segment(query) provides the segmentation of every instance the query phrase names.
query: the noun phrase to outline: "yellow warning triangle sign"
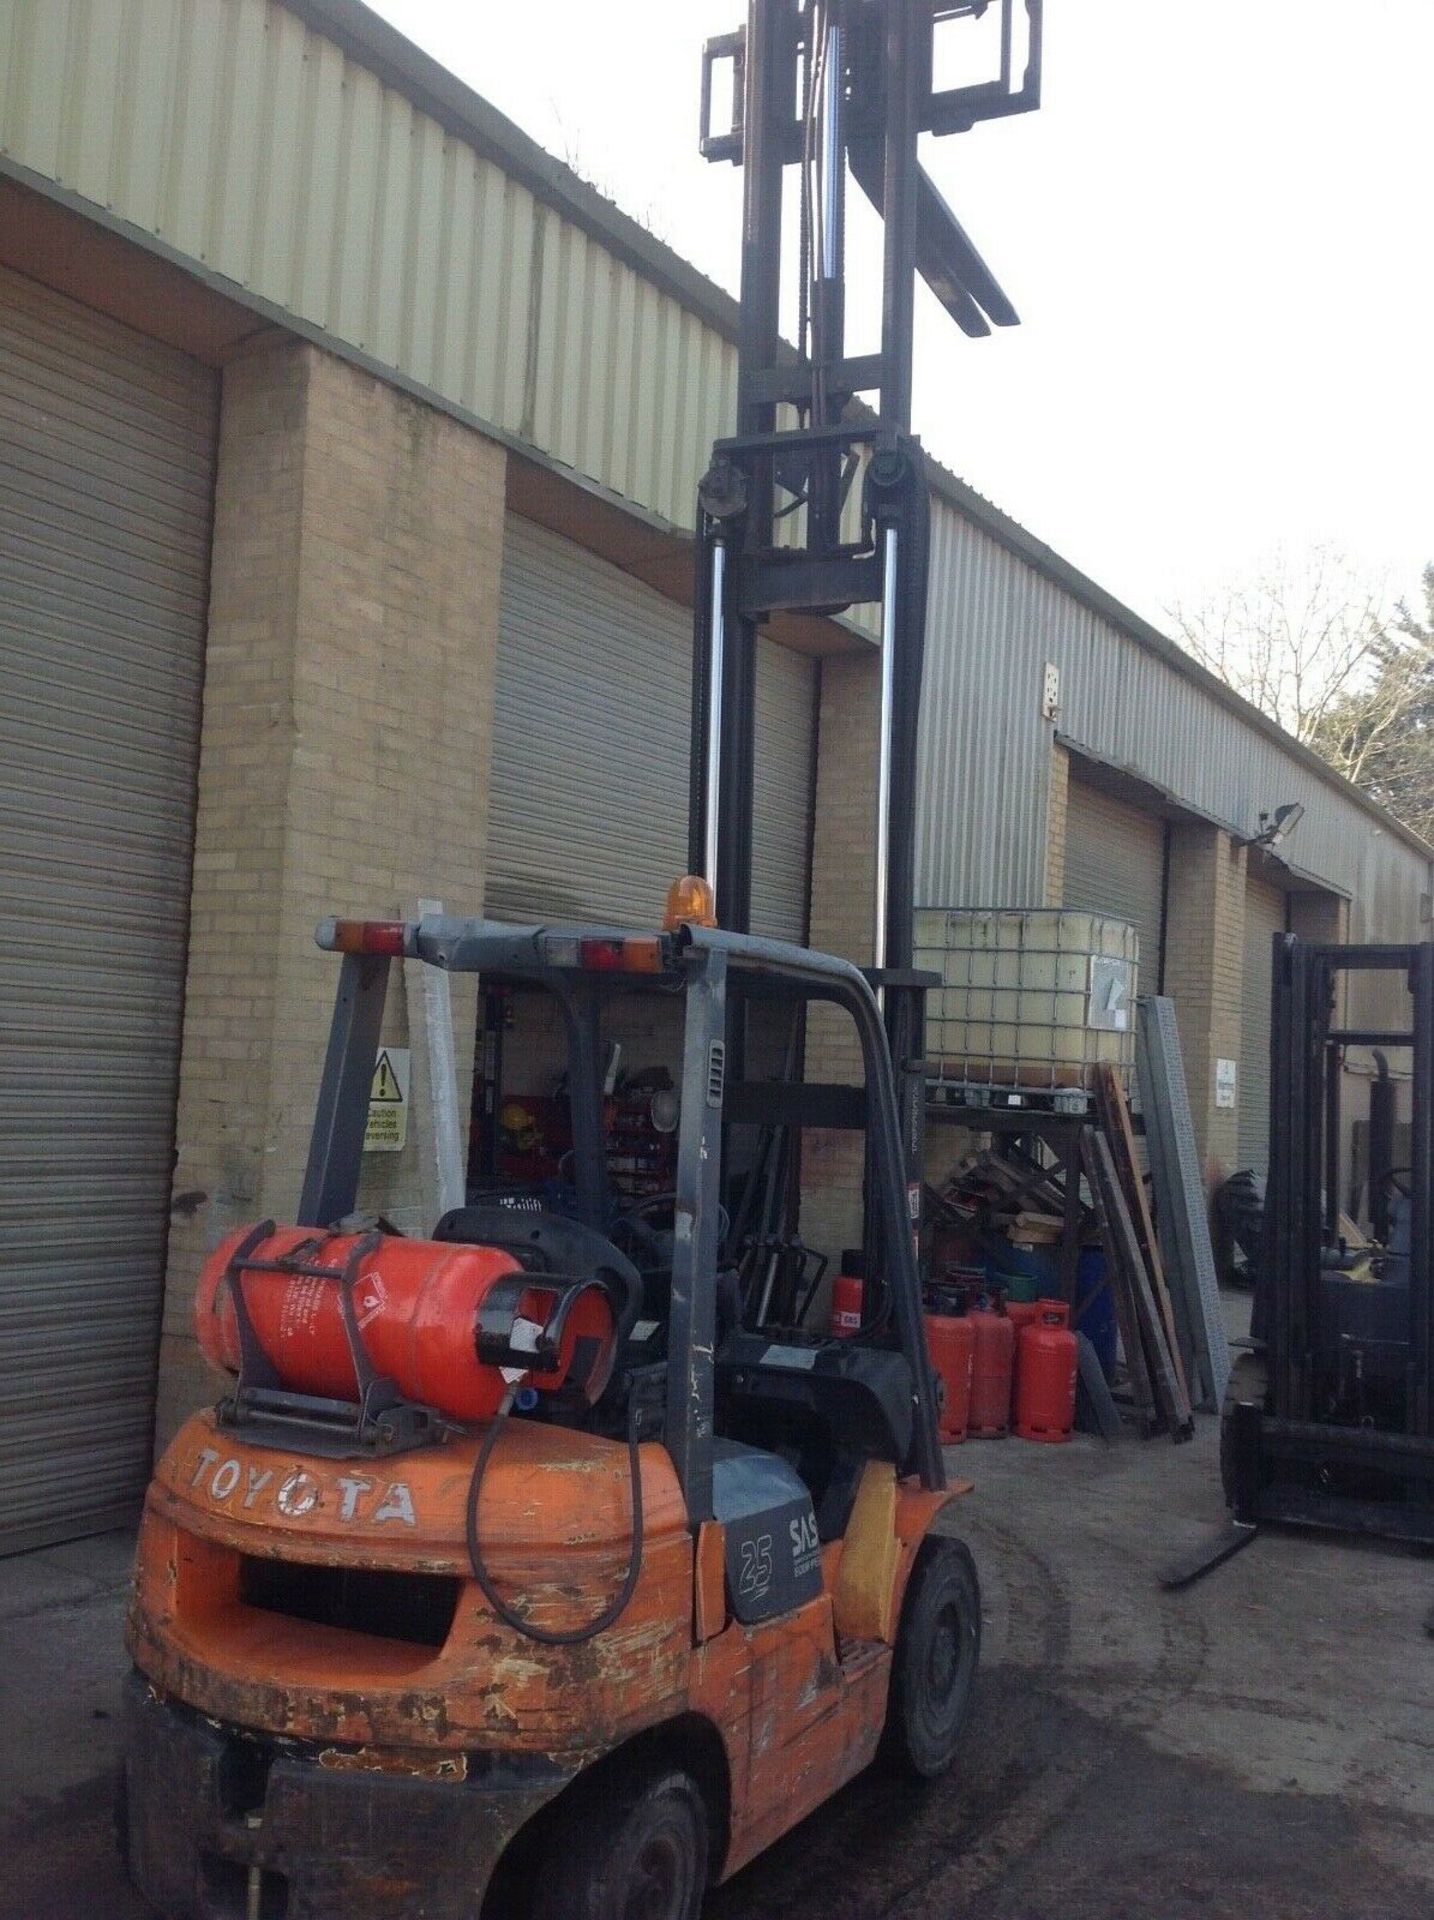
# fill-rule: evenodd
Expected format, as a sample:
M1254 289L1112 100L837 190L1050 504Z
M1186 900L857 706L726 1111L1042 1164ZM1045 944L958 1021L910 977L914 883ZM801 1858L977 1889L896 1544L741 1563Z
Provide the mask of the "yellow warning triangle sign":
M385 1049L379 1056L376 1064L371 1091L371 1102L402 1104L403 1094L388 1054Z

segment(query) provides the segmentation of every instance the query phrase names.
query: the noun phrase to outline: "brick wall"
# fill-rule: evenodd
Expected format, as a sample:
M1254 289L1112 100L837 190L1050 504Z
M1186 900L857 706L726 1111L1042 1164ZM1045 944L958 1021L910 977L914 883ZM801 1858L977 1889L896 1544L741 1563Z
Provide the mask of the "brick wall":
M1237 1110L1215 1107L1215 1063L1218 1058L1240 1060L1246 852L1229 834L1202 823L1182 823L1172 828L1165 964L1165 993L1174 998L1198 1151L1208 1180L1234 1170L1238 1156Z
M817 780L811 876L811 945L868 966L873 955L876 789L880 709L880 663L873 654L827 658L822 664L817 753ZM858 1133L808 1128L803 1135L801 1232L808 1243L835 1257L843 1247L857 1244L861 1237L862 1140ZM813 1008L809 1016L806 1072L810 1081L862 1082L860 1047L850 1016L825 1008Z
M201 1259L232 1226L266 1214L291 1218L297 1200L338 966L313 945L314 924L329 911L392 917L428 895L461 912L481 907L502 543L505 456L500 448L453 420L304 343L277 335L224 370L191 928L157 1427L160 1440L214 1387L197 1360L188 1315ZM422 1224L421 1111L415 1103L404 1153L367 1156L361 1201L412 1228ZM475 996L455 994L460 1088L471 1070ZM384 1038L409 1044L403 980L394 970Z
M1056 743L1052 743L1048 796L1044 902L1047 907L1062 907L1064 900L1070 757L1068 750Z

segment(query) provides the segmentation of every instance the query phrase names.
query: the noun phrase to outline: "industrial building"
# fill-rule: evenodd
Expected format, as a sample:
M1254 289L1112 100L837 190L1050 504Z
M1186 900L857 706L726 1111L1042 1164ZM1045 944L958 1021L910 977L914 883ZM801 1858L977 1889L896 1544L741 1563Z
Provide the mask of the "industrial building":
M735 304L355 0L149 0L130 8L9 0L0 13L0 886L6 1099L0 1115L0 1551L94 1531L132 1513L147 1475L154 1422L166 1433L203 1392L188 1313L201 1257L238 1222L292 1210L321 1057L333 974L310 936L326 911L400 912L426 896L462 912L650 924L685 861L693 492L710 445L732 416ZM1271 932L1409 941L1429 920L1431 850L1142 621L952 475L938 471L921 758L918 904L1087 907L1129 920L1139 932L1142 983L1176 999L1199 1148L1211 1173L1264 1164ZM859 621L773 620L759 663L756 930L866 958L878 647ZM376 1198L398 1219L421 1195L413 1143L375 1167ZM1277 848L1251 845L1279 807L1303 816ZM471 1074L477 1007L457 1005L461 1074Z

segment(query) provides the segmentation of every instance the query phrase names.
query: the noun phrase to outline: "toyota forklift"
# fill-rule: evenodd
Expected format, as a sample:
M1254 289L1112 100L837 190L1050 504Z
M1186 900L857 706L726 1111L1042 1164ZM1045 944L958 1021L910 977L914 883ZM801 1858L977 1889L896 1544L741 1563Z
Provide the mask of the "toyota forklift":
M695 1920L705 1895L883 1754L917 1778L938 1776L957 1755L979 1655L981 1598L969 1550L935 1521L961 1491L945 1478L917 1266L926 976L911 968L915 737L926 601L927 476L909 427L912 303L918 269L966 333L1016 321L1013 309L917 161L917 139L1039 104L1040 0L751 0L745 29L704 49L702 150L745 168L737 435L718 444L699 493L689 876L675 883L657 930L508 924L449 916L325 921L317 944L339 959L336 1003L295 1222L257 1221L213 1250L196 1291L196 1333L224 1388L164 1452L145 1503L130 1616L121 1839L136 1887L173 1920ZM440 968L478 988L545 995L564 1039L573 1152L561 1193L485 1183L418 1239L358 1210L369 1103L393 962ZM883 654L872 967L750 933L754 663L759 626L784 610L839 612L879 605ZM792 1228L803 1132L847 1129L863 1141L863 1324L841 1341L813 1331L787 1289L742 1285L753 1248L801 1253ZM612 1029L633 1003L676 1018L677 1149L671 1194L625 1207L610 1181L602 1092ZM844 189L848 172L885 220L880 350L852 356L844 339ZM800 1035L810 1008L847 1025L863 1070L850 1086L807 1080L798 1046L772 1062L772 1026ZM785 177L800 168L797 351L779 333ZM994 53L987 77L944 89L934 82L937 34L974 27ZM720 69L731 76L729 124L715 125Z

